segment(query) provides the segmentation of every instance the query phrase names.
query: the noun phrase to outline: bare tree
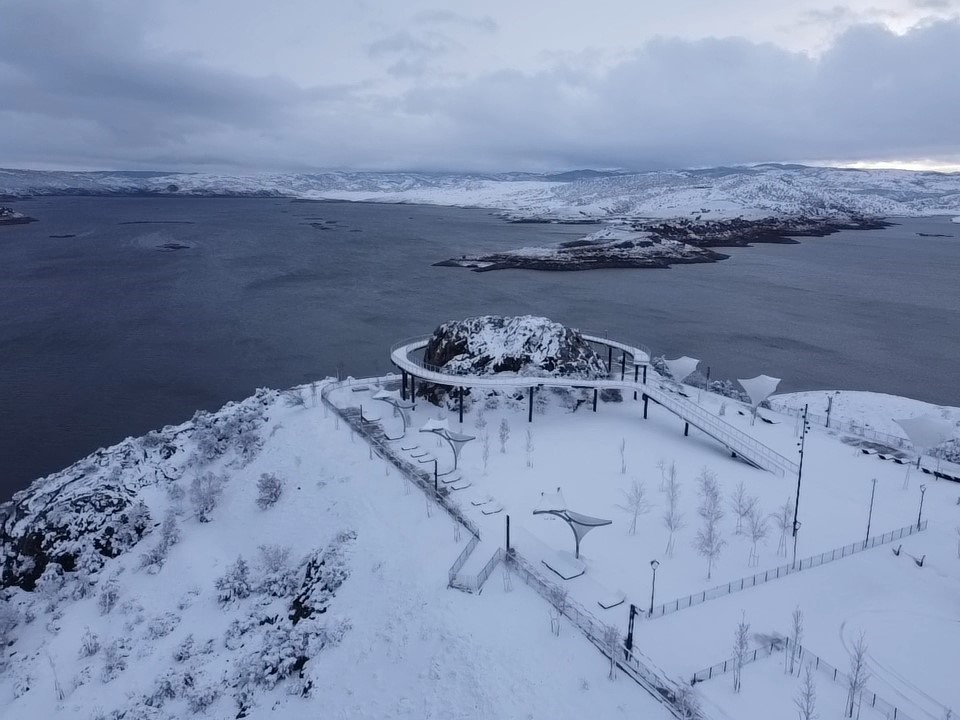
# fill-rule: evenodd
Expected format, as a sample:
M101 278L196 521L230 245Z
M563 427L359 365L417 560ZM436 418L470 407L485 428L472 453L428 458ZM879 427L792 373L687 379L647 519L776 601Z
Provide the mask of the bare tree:
M664 492L666 488L666 467L664 459L660 458L656 466L660 473L660 481L658 489L660 492Z
M533 433L532 429L528 428L526 431L526 442L525 446L526 454L526 468L532 468L533 466L532 454L534 449Z
M297 387L282 391L281 391L280 395L283 399L285 404L289 407L306 407L306 400L303 394L302 388Z
M745 662L748 645L750 624L745 622L745 612L743 612L735 632L735 639L733 651L734 665L734 691L739 693L741 686L741 674L742 668Z
M510 427L508 422L505 418L501 420L499 428L500 450L501 454L506 454L506 444L510 435Z
M679 717L683 720L694 720L701 717L699 703L692 687L682 681L678 686L675 698L675 705L679 713Z
M603 632L603 642L610 659L610 667L608 677L611 680L616 680L616 675L617 660L620 650L620 632L615 626L609 625L605 625Z
M480 406L475 417L474 425L477 430L481 432L486 428L487 424L484 408Z
M555 635L559 636L560 632L560 621L565 611L568 599L568 589L564 586L552 585L548 591L548 597L551 607L551 630Z
M619 446L620 462L620 474L622 475L626 474L626 470L625 449L626 445L625 438L622 438Z
M700 555L708 560L708 568L707 579L712 578L712 569L726 543L722 536L719 523L723 516L722 502L720 492L715 473L705 467L697 478L699 500L698 513L703 521L703 525L697 533L694 545Z
M797 694L794 698L794 704L797 708L799 720L815 720L820 716L815 712L816 702L816 687L813 676L813 669L812 665L808 663L805 668L803 682Z
M866 666L866 658L868 647L865 640L865 633L861 632L849 653L850 657L850 668L848 676L848 692L844 716L852 719L857 700L863 691L870 676Z
M757 499L748 495L744 484L741 480L732 494L730 500L730 505L737 518L735 534L739 535L743 533L743 528L744 522L750 513L753 506L757 503Z
M748 566L756 567L759 563L759 557L757 548L759 542L765 539L769 531L769 519L761 511L756 501L751 507L747 519L747 531L752 543Z
M960 557L960 525L959 525L954 529L956 529L957 537L957 553L959 559Z
M665 553L667 557L673 557L675 534L684 526L683 519L683 514L679 512L680 483L674 472L667 477L666 491L667 509L663 516L663 522L669 534Z
M488 433L484 432L481 439L483 468L484 475L486 475L488 471L489 458L490 452L490 438Z
M223 491L223 484L222 479L210 472L194 477L190 487L189 495L199 521L205 523L210 521L210 514L217 504Z
M630 534L635 536L638 519L641 514L646 514L650 509L650 505L646 497L646 491L644 483L638 480L634 479L629 490L621 491L625 498L625 503L616 506L631 516L631 521Z
M785 557L787 553L787 542L786 540L788 532L792 530L792 526L794 507L792 498L788 497L784 505L780 506L773 517L777 528L780 532L779 542L777 552Z
M793 675L795 670L795 664L800 658L800 649L803 638L803 612L798 605L792 613L792 635L790 652L788 658L789 665L788 670L789 674Z

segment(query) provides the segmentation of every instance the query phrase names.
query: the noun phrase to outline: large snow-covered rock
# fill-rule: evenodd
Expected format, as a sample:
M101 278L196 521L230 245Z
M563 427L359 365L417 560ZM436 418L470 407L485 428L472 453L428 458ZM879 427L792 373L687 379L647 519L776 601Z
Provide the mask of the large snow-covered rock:
M588 379L605 377L606 369L601 358L583 338L580 332L545 318L530 315L514 317L487 315L443 323L434 332L426 348L424 358L426 363L443 368L445 372L460 375L484 375L500 373L510 373L528 376L562 376Z

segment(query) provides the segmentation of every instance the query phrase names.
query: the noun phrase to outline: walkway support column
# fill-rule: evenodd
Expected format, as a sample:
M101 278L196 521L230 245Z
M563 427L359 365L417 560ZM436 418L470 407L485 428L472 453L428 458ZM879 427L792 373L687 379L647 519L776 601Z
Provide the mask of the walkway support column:
M534 389L532 385L528 390L528 423L532 423L533 413L533 395Z
M462 426L463 420L463 397L464 391L461 385L458 389L459 411L459 422Z
M598 390L594 388L593 401L593 412L596 412L597 410L598 394Z
M405 401L407 398L407 372L404 370L401 371L402 375L401 398Z
M608 374L612 374L613 370L612 365L612 350L613 350L612 346L608 346Z
M625 362L626 354L625 350L622 354L621 361L621 380L624 380L625 376Z
M415 380L416 380L415 376L411 374L410 377L410 400L415 404L416 400L415 389Z
M639 379L639 366L635 364L635 370L634 383L637 383ZM638 397L637 391L635 388L633 395L633 399L636 401Z
M643 401L643 418L646 419L648 418L648 400L649 400L648 396L644 393L642 397Z
M647 380L647 367L646 363L643 367L643 383L646 384Z
M689 423L687 422L685 422L684 436L687 437L689 433Z

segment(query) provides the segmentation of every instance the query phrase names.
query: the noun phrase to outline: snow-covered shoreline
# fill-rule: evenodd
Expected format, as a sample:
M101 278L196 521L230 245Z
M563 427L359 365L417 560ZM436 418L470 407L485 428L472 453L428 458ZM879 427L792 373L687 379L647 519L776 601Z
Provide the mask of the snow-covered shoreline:
M803 215L831 218L853 214L871 217L912 217L959 214L960 174L882 170L858 170L795 166L764 165L760 166L634 173L603 173L593 176L508 173L495 175L394 172L230 175L203 173L108 173L50 172L0 169L0 194L16 198L35 195L240 196L421 204L494 209L516 219L577 220L626 217L667 218L693 217L754 219Z

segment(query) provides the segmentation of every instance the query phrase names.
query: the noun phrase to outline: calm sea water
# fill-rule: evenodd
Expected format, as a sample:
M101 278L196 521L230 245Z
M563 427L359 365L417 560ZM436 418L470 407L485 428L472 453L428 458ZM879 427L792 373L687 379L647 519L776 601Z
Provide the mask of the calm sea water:
M444 320L485 313L537 313L588 330L647 344L656 353L693 355L711 365L713 377L747 377L763 372L783 377L782 390L837 388L882 391L960 406L960 227L944 219L910 220L885 231L848 232L795 245L768 245L733 250L727 262L662 270L610 270L574 273L507 271L480 274L430 263L464 253L563 241L590 231L585 227L506 224L488 211L418 206L295 202L271 199L48 198L16 204L41 222L0 228L0 497L100 447L246 396L259 386L284 387L334 373L339 362L355 376L388 370L388 347L397 339L430 331ZM190 245L189 249L164 252L156 248L169 242ZM948 234L953 237L920 237L919 232Z

